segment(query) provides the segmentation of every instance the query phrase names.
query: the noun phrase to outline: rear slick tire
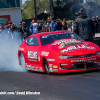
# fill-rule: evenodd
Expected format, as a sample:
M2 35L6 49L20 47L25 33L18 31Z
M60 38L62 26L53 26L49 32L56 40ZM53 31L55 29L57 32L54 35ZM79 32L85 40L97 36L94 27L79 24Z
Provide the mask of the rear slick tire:
M21 51L20 58L21 67L25 70L26 70L25 64L25 60L23 55Z

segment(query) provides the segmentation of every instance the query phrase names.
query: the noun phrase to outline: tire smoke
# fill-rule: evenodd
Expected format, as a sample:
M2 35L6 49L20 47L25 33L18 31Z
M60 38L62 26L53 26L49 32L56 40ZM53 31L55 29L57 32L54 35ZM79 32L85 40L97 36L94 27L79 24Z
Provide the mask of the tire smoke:
M20 37L18 32L16 32L8 31L8 29L4 29L2 32L1 34L0 32L0 71L12 71L19 72L23 72L26 70L24 69L19 65L17 51L18 53L18 48L21 43L21 35Z

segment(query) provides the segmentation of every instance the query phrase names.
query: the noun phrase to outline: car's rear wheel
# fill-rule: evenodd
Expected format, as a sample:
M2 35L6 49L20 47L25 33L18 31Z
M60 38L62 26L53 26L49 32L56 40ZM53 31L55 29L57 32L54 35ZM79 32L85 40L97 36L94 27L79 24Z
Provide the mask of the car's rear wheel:
M20 63L23 69L26 70L25 64L25 60L23 55L21 51L20 53L20 57L19 60L20 58Z
M49 71L48 63L46 59L44 59L44 64L45 70L47 74L50 74Z

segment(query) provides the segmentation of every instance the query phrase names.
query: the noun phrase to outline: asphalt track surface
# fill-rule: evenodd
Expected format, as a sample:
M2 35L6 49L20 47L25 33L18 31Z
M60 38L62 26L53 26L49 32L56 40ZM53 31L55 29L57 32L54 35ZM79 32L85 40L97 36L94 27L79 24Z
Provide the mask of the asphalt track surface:
M54 74L50 75L42 73L30 72L14 72L9 71L5 72L0 72L0 92L3 91L19 91L35 91L40 92L40 95L17 95L19 94L11 95L0 95L0 100L100 100L100 71L96 71L80 72L76 73L58 74Z

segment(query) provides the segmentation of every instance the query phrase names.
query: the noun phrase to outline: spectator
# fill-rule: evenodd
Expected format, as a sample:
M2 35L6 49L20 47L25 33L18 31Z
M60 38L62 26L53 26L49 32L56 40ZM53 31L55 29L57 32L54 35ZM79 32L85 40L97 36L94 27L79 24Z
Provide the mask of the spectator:
M84 12L82 8L80 8L80 10L78 14L78 16L84 16L84 18L87 18L87 16ZM77 18L78 18L78 17L77 16Z
M57 19L56 26L56 30L62 30L63 25L61 24L60 19Z
M52 31L56 31L56 25L54 21L52 21Z
M18 28L18 32L21 33L22 33L22 21L20 21ZM20 35L21 35L21 34L20 33Z
M73 20L69 23L68 27L69 27L72 32L74 28L74 20Z
M69 30L72 31L73 31L74 20L72 20L68 25Z
M9 20L7 27L9 30L10 30L12 22L10 21Z
M96 20L99 26L98 27L98 33L100 33L100 22L99 15L97 15L96 18Z
M40 33L44 30L42 28L43 26L41 20L38 24L37 28L39 33Z
M96 17L92 17L92 20L94 24L95 28L95 33L98 33L99 24L98 23L95 18Z
M47 20L44 25L46 33L47 32L51 32L52 30L52 25L50 17L47 17Z
M68 25L65 18L64 18L62 23L63 27L63 30L67 30L67 27Z
M85 14L81 12L80 14L79 12L79 15L77 19L75 20L74 25L74 32L84 39L84 40L93 42L93 37L95 34L95 30L93 22L90 18L87 18Z
M28 27L25 22L22 22L22 30L23 34L22 32L23 39L26 39L29 35L28 31Z
M33 18L31 25L30 26L30 31L33 35L34 34L38 33L38 28L37 30L38 24L38 22L37 24Z

